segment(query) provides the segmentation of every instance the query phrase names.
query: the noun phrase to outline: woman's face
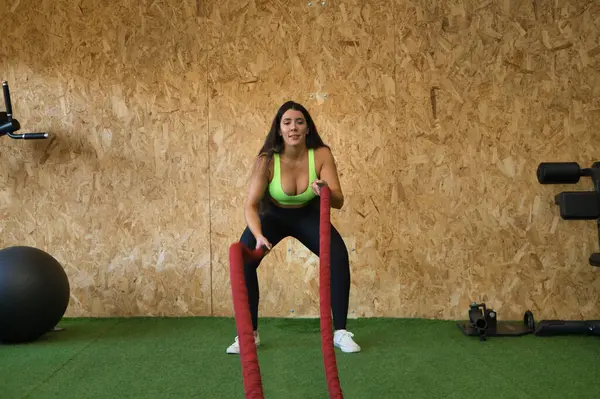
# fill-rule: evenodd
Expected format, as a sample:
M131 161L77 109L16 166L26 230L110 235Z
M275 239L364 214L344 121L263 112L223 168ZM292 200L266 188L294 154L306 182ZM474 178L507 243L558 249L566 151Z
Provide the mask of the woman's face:
M307 122L301 111L290 109L283 114L280 124L280 133L286 145L294 146L305 143L305 139L308 132Z

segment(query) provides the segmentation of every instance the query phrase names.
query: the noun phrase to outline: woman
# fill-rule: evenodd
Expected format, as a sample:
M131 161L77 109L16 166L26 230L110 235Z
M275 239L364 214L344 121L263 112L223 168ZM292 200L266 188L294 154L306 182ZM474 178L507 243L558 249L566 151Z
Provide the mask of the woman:
M246 228L239 241L251 249L266 246L269 250L284 238L291 236L297 239L316 255L319 256L320 185L327 185L331 193L331 208L340 209L344 201L334 158L328 146L324 144L309 113L302 105L289 101L279 108L263 146L260 151L251 178L249 192L245 207ZM360 347L352 340L353 334L346 330L350 283L349 257L345 244L338 231L331 225L331 302L333 317L334 345L345 352L360 352ZM247 261L244 266L245 276L256 346L260 345L258 330L258 314L259 292L257 271L260 261ZM233 344L227 348L227 353L239 353L238 336Z

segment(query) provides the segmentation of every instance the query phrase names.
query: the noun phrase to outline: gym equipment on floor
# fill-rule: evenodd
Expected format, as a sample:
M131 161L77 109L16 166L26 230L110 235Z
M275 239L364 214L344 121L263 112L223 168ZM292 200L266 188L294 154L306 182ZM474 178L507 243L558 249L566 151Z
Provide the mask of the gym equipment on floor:
M535 328L535 322L534 317L531 311L525 311L523 321L497 321L497 311L487 308L485 303L477 303L473 302L470 307L468 314L470 320L458 322L457 325L466 336L479 336L480 341L486 341L487 337L496 336L521 336L533 333Z
M541 337L560 335L595 335L600 336L600 320L541 320L536 327L533 315L530 311L525 312L523 322L504 322L498 323L496 312L482 304L473 302L469 311L469 321L456 323L466 336L479 336L481 341L485 341L488 336L519 336L532 333ZM539 184L575 184L579 182L581 177L590 177L594 187L594 191L567 191L561 192L555 196L555 204L559 206L561 218L565 220L596 220L598 231L598 241L600 247L600 162L594 162L590 168L581 168L577 162L543 162L538 165L536 173ZM600 252L590 254L589 264L596 267L600 266Z
M531 311L525 311L523 321L497 321L497 311L487 308L485 303L478 303L473 302L470 307L468 314L469 320L456 323L460 330L467 336L478 336L481 341L486 341L488 337L496 337L519 336L530 334L540 337L545 337L561 335L581 335L600 336L600 320L541 320L537 324Z
M545 337L545 336L564 335L596 335L600 336L600 320L585 320L581 321L569 320L543 320L538 325L535 331L535 335Z

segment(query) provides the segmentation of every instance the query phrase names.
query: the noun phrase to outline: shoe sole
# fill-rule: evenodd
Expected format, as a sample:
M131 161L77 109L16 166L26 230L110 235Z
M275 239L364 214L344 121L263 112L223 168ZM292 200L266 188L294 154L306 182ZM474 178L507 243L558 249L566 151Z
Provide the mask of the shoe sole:
M347 353L357 353L361 351L361 349L360 348L355 350L346 348L336 345L334 345L334 346L342 351L342 352Z
M342 352L347 353L357 353L361 351L360 349L356 350L349 350L336 345L334 346L342 351ZM232 351L227 350L226 353L229 354L240 354L238 350L238 352ZM260 345L256 345L257 349L261 346Z
M229 349L225 351L227 352L225 353L230 354L238 354L239 356L240 352L239 351L235 352L237 351L230 351ZM255 344L257 349L260 347L260 344Z

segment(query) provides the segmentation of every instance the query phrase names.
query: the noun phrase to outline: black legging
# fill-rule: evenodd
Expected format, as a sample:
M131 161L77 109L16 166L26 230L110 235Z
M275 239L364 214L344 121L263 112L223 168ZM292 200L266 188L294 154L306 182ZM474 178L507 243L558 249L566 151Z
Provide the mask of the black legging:
M319 196L306 206L301 208L283 208L272 205L261 215L261 223L262 233L273 246L288 236L294 237L319 257L320 238L319 233L320 219ZM333 318L333 326L335 330L346 328L350 286L350 275L348 251L341 236L335 227L331 225L330 269L331 281L331 303ZM244 264L245 278L253 327L257 331L258 321L259 288L257 271L260 261L249 261ZM239 241L252 250L256 248L256 239L247 226Z

